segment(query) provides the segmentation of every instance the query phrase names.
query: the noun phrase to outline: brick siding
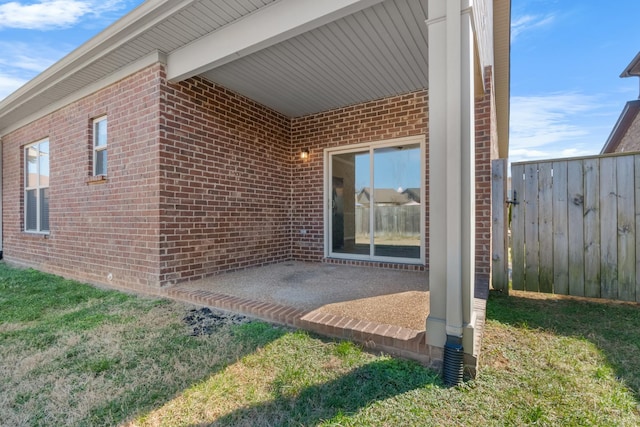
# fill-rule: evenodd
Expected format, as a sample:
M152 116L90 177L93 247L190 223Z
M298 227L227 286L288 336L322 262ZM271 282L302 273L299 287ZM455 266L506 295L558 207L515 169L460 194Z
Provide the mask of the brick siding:
M157 143L160 96L160 65L155 65L126 78L3 137L3 255L8 261L87 281L141 289L158 283L159 259L159 211L157 189L158 176ZM24 204L24 163L23 146L49 137L50 154L50 234L46 236L23 232ZM106 114L108 118L108 175L106 180L91 182L92 119Z
M161 121L160 165L161 169L160 201L161 217L161 282L167 283L202 277L206 275L290 259L291 255L290 219L291 179L290 121L287 117L199 77L176 84L162 84L166 96Z
M640 151L640 114L638 114L633 121L625 134L622 138L618 146L616 147L615 152L636 152Z
M488 66L485 70L485 95L476 99L475 113L476 129L475 137L476 161L476 253L476 277L484 284L488 285L490 277L491 261L491 230L492 224L491 181L492 177L491 166L491 160L497 158L497 122L492 83L492 69Z
M7 259L85 281L106 283L109 272L114 276L109 284L137 288L174 283L218 273L286 260L320 261L324 258L323 190L324 178L323 149L423 134L427 141L425 164L428 168L428 93L420 91L292 119L197 76L176 84L167 83L164 68L159 63L3 137L4 161L4 252ZM47 137L51 140L51 233L47 238L23 232L23 146ZM477 190L477 269L480 274L490 274L490 165L495 139L495 111L490 89L487 96L477 101L476 152ZM94 184L89 178L91 168L91 119L106 114L108 118L108 179ZM371 262L355 262L364 265L411 269L417 267ZM424 201L428 202L428 169L426 170ZM299 158L302 149L311 150L307 161Z
M324 179L324 149L418 135L425 135L428 147L427 119L428 99L426 91L420 91L293 119L291 132L293 153L298 153L307 148L310 152L309 159L304 160L297 158L293 168L293 192L296 196L292 202L293 254L295 259L307 261L320 261L324 255L323 193ZM428 167L426 174L424 201L428 206ZM428 166L428 148L424 161ZM299 230L306 230L307 234L301 234ZM428 236L425 244L428 249Z

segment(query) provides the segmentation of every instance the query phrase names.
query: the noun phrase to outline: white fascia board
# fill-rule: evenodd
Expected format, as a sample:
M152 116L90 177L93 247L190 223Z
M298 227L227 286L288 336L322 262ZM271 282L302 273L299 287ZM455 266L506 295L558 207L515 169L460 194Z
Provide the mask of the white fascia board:
M0 116L7 114L26 102L37 97L47 89L77 73L81 69L110 53L154 26L193 3L196 0L147 0L138 7L47 69L3 100L0 104Z
M266 48L382 2L384 0L281 0L270 4L222 28L170 53L167 59L167 76L169 81L176 82L189 78Z
M63 107L105 88L137 72L157 63L166 63L165 55L161 52L156 51L124 67L100 80L88 85L64 98L52 102L32 115L27 116L13 123L9 126L0 130L0 137L8 134L36 120L54 112Z

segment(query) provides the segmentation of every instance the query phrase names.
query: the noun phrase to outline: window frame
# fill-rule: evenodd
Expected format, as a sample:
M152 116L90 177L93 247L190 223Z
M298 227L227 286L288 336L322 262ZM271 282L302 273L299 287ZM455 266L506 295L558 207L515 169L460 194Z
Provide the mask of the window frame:
M417 265L424 265L426 261L426 220L425 207L426 157L426 139L424 135L412 136L346 145L337 147L328 148L324 150L324 194L325 206L323 210L324 234L324 254L325 258L377 262L389 262L398 264ZM375 255L373 251L373 237L370 241L370 252L367 256L353 253L342 253L332 250L332 234L333 224L331 212L332 206L332 196L331 185L333 174L332 156L344 153L351 153L365 150L370 152L369 168L370 180L373 188L374 178L374 154L377 149L416 144L420 148L420 192L421 196L420 201L420 256L416 258L394 257ZM373 208L369 213L373 217ZM372 217L368 223L373 224Z
M23 194L24 206L24 219L23 224L25 233L50 235L50 224L47 230L42 228L42 220L41 215L42 209L41 190L50 188L50 184L47 180L47 185L42 185L41 180L41 165L40 158L44 157L40 148L41 144L46 143L50 146L49 138L45 138L36 142L23 146L24 162L24 190ZM36 228L32 229L28 228L28 214L29 208L28 199L28 191L35 191L36 197ZM35 186L29 186L29 160L28 151L35 147L37 151L36 172L37 177ZM47 169L50 169L50 151L46 153L47 163ZM48 214L47 223L49 223L50 216Z
M108 163L105 157L104 173L97 173L97 159L98 153L104 151L108 153L107 149L108 147L108 125L107 116L103 115L92 120L92 176L97 177L106 177L108 172ZM99 132L97 131L98 125L104 121L105 129L105 138L104 145L96 145L100 142L99 139Z

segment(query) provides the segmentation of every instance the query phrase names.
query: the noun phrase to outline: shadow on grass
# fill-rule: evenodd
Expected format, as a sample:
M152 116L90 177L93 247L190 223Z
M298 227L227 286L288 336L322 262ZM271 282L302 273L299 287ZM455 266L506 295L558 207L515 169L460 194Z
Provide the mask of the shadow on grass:
M558 299L534 294L530 296L507 296L499 292L492 291L487 304L487 319L496 321L516 327L522 327L534 329L541 329L565 336L574 337L590 341L600 349L616 373L631 389L637 401L640 402L640 305L605 301L593 301L565 298Z
M157 377L152 381L143 382L120 397L115 399L107 399L103 406L95 408L87 419L82 420L90 425L113 425L132 420L168 403L185 390L208 379L244 357L253 353L275 341L291 331L286 328L279 327L259 321L254 321L241 325L227 325L212 333L221 334L224 338L219 344L225 348L215 352L212 356L218 358L215 365L208 369L195 373L196 369L190 372L185 372L182 378L169 384L163 380L164 375L172 377L180 375L172 371L165 361L155 361L159 365L163 365L164 374ZM188 358L195 351L212 352L211 348L205 345L198 337L184 335L176 339L160 340L152 351L154 353L162 352L170 360L182 353L181 359Z
M207 336L192 336L184 320L173 317L182 315L182 306L167 300L138 297L120 292L101 289L33 270L12 268L0 262L0 356L11 355L7 360L0 357L0 371L11 373L8 380L0 381L0 425L116 425L171 401L178 394L212 376L248 354L252 354L288 333L287 329L256 321L240 325L225 324Z
M299 390L289 390L286 384L274 384L274 400L241 408L207 425L218 426L237 425L270 426L274 425L285 426L316 425L323 421L331 420L339 424L341 417L346 417L376 402L390 398L412 390L429 386L442 386L440 379L434 371L425 368L414 362L396 359L386 359L375 361L359 367L329 382L303 387Z

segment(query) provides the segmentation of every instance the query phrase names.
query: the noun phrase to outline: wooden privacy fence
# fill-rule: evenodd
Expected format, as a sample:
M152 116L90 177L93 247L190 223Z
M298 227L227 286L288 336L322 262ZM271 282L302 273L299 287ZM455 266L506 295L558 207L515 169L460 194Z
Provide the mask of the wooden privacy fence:
M508 239L508 213L506 201L507 200L508 174L508 163L507 159L496 159L491 161L492 173L492 217L491 258L491 283L493 288L501 291L508 292L509 288L508 263L508 254L509 250Z
M420 210L420 205L393 205L389 206L376 206L374 212L375 226L374 230L377 236L398 236L411 237L420 236L421 231ZM361 235L365 235L369 234L370 213L370 208L363 206L356 206L356 234Z
M512 164L512 187L511 198L517 203L512 206L511 228L512 234L512 289L640 302L640 154L593 157L577 159Z

